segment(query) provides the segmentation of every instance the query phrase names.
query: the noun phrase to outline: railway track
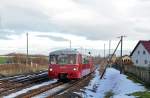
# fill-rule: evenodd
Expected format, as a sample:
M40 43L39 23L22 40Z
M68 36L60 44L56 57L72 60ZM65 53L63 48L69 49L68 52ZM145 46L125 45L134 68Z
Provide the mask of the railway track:
M49 90L59 86L64 84L61 82L56 82L48 85L46 85L36 89L30 90L29 91L18 96L15 98L30 98L37 95Z
M44 72L35 73L27 75L21 75L12 77L4 78L0 79L0 98L1 96L5 96L7 95L18 91L25 88L30 87L38 83L43 82L48 80L48 74L45 70Z
M32 97L35 98L33 97L38 98L44 98L42 97L52 98L61 93L70 89L72 89L76 86L85 81L90 80L91 76L92 75L87 75L89 76L85 76L84 78L77 80L73 80L66 83L60 82L56 82L51 84L45 85L35 89L30 90L15 97L16 98L30 98Z
M31 76L36 76L42 74L47 73L47 70L43 71L37 72L32 73L24 74L13 76L0 78L0 81L7 81L8 80L10 81L13 80L11 81L16 80L17 81L22 80Z
M48 73L46 72L40 72L35 74L23 76L21 75L13 77L6 78L0 79L0 97L6 97L12 94L14 94L18 92L20 92L24 89L29 88L31 88L33 89L29 89L25 92L20 93L15 96L15 98L29 98L33 97L38 98L43 98L44 95L44 98L52 98L63 92L67 91L76 87L80 85L79 84L85 81L90 80L91 75L90 74L81 79L77 80L73 80L66 83L60 82L55 82L40 86L41 87L33 88L32 87L37 85L34 84L45 82L43 81L48 80ZM93 74L92 72L91 74Z
M74 90L75 89L78 87L80 87L80 84L84 83L85 81L89 81L91 79L92 73L90 74L87 76L86 76L83 78L79 80L71 82L72 83L68 83L70 84L60 90L46 97L47 98L56 98L54 97L59 98L61 97L64 98L66 97L63 97L60 95L59 94L63 93ZM78 98L78 97L77 96L77 98Z

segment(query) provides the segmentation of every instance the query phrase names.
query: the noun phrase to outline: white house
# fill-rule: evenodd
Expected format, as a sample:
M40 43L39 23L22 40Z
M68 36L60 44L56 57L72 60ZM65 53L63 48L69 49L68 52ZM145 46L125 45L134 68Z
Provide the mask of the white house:
M148 41L139 41L134 49L130 55L131 58L133 63L135 63L133 64L137 66L150 67L150 40Z

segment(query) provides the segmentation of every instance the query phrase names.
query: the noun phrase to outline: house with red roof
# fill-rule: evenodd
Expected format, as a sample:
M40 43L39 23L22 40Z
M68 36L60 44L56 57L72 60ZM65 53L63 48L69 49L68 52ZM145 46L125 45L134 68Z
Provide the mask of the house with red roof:
M135 64L133 65L144 67L150 67L150 40L148 41L144 40L140 40L135 47L130 55L131 58L133 63Z

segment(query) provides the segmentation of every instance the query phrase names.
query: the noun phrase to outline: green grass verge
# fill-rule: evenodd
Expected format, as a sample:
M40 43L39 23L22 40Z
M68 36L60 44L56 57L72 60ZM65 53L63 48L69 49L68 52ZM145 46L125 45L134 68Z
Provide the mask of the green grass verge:
M143 91L132 93L133 94L128 94L134 96L138 98L150 98L150 91L148 90L146 91L145 91L141 92ZM136 83L140 83L144 85L142 86L146 86L144 87L148 89L150 88L150 85L149 84L145 84L141 81L135 76L133 74L127 73L125 74L129 77L126 77Z
M131 80L135 83L142 83L142 84L144 83L137 78L137 77L130 73L126 73L127 77L128 75L127 79Z
M146 83L145 83L137 78L136 76L130 73L125 73L128 77L126 78L131 80L135 83L139 83L143 84L144 87L148 89L150 89L150 84Z
M150 91L146 91L142 92L136 92L130 95L136 96L138 98L150 98Z

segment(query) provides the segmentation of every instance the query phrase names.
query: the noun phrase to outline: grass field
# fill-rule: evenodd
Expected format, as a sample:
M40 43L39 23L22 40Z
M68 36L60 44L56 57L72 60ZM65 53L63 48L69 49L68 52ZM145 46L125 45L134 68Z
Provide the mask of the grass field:
M7 59L6 57L0 57L0 64L2 64L6 63Z

